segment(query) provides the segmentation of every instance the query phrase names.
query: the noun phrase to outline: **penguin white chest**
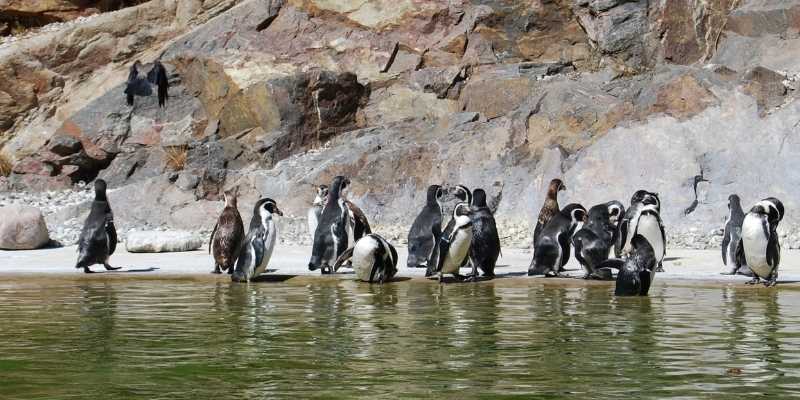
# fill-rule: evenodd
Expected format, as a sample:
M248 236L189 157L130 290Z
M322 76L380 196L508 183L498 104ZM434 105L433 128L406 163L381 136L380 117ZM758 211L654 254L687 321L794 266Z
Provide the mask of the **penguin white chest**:
M316 229L318 225L319 220L322 210L322 208L318 206L313 206L308 211L307 220L309 232L312 240L313 241Z
M640 216L637 232L645 238L651 245L653 247L656 263L660 263L664 259L665 244L661 229L658 219L654 215L647 214Z
M742 244L743 242L746 261L751 270L760 277L765 278L771 274L772 268L767 261L767 253L768 237L765 231L764 222L761 216L748 213L745 218L742 227Z
M254 276L257 276L265 271L266 271L268 265L275 246L277 235L277 230L274 222L270 219L267 224L266 234L264 240L264 253L262 258L259 263L256 267L255 271Z
M381 245L376 241L368 236L363 239L358 241L353 249L352 262L352 266L359 280L365 281L369 281L372 271L374 264L375 266L377 249Z
M473 233L471 226L469 226L458 229L451 243L443 266L442 267L442 273L448 274L457 273L464 259L467 257L472 239Z

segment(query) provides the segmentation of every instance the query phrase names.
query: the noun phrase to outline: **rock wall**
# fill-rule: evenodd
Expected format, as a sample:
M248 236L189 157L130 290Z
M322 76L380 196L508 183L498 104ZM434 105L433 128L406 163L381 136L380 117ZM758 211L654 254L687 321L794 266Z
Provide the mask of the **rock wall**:
M353 180L351 196L383 231L401 239L430 183L458 183L484 188L499 199L498 217L506 244L525 246L548 180L561 175L569 188L562 201L590 205L616 198L626 203L633 191L643 188L660 192L672 244L699 247L716 245L729 193L739 193L746 204L772 194L782 199L790 211L798 205L794 169L797 157L796 76L800 71L800 1L718 0L437 1L259 0L235 1L155 0L1 46L0 73L13 79L0 80L0 156L13 161L13 173L0 184L17 191L65 189L100 176L110 182L119 224L207 229L214 225L222 188L241 187L244 218L258 195L273 197L292 218L284 218L284 231L299 241L304 235L302 218L316 186L341 173ZM134 108L125 105L123 91L127 68L136 58L149 63L159 55L168 68L171 86L168 107L159 110L154 97L138 98ZM783 232L800 245L794 214L789 211ZM78 209L65 212L62 222L80 217Z

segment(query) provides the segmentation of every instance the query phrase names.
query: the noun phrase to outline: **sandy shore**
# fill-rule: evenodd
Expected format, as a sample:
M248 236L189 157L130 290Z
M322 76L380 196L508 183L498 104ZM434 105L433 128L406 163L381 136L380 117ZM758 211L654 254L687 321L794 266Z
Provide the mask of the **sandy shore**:
M206 249L198 251L175 253L130 253L121 248L112 257L112 265L123 267L120 271L106 273L101 265L92 268L101 273L89 275L73 268L77 255L75 246L31 251L0 251L0 279L7 280L28 279L32 277L48 278L89 279L157 279L228 280L228 275L223 276L211 274L212 265L211 258ZM749 277L719 275L723 270L719 251L670 249L664 265L666 272L657 274L656 282L688 283L744 286ZM334 276L321 276L319 272L308 271L307 264L310 253L310 246L277 246L267 274L291 280L326 279L355 279L351 270L344 269ZM610 284L605 282L535 277L527 277L526 272L531 256L530 250L506 249L498 264L496 281L531 281L575 285ZM800 287L800 251L790 250L783 252L779 283L784 287ZM400 257L398 278L424 279L424 269L406 269L406 248L397 248ZM567 267L569 276L579 278L583 273L573 256Z

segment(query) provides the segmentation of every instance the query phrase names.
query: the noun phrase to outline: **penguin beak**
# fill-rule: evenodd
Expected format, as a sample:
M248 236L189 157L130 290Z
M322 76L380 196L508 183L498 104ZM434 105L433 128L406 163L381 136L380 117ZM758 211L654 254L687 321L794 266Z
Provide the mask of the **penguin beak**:
M563 191L567 189L567 187L562 183L559 188L558 191Z
M282 211L281 210L277 208L277 205L275 208L275 214L280 215L278 216L282 216L284 215Z

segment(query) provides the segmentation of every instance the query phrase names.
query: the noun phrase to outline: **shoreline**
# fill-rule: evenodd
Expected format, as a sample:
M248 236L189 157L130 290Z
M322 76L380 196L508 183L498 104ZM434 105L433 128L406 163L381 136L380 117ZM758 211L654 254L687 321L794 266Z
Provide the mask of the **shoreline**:
M111 265L123 267L120 271L106 272L101 265L92 266L93 274L86 274L73 267L77 255L75 246L48 249L15 251L0 251L0 281L18 283L30 282L44 284L48 282L121 280L130 281L154 281L231 282L228 275L211 274L211 258L206 247L195 251L164 253L128 253L122 245L111 258ZM666 272L657 274L654 285L665 284L673 285L730 286L745 288L763 288L762 285L745 285L750 277L721 275L725 269L718 250L668 249L664 265ZM584 275L574 255L566 266L568 278L528 277L526 273L531 256L530 250L505 249L496 269L497 278L490 280L481 280L479 284L490 282L497 285L520 285L543 284L571 287L611 286L615 282L577 279ZM286 282L301 283L347 280L356 280L352 270L344 269L333 275L321 275L319 271L308 271L306 264L311 251L310 246L290 245L277 245L267 272L253 283ZM800 250L785 250L782 255L778 287L800 289ZM408 281L438 283L424 277L425 269L411 269L406 267L406 247L398 247L398 272L392 283ZM449 276L445 283L459 283ZM462 273L467 273L469 269L462 269Z

